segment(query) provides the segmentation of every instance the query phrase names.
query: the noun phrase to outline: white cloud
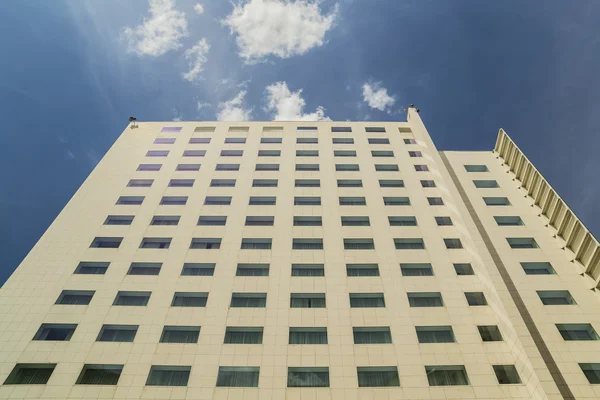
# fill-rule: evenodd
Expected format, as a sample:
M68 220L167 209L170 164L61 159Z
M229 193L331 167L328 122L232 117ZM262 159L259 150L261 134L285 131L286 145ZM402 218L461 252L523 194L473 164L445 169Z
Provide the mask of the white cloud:
M292 121L325 121L331 119L324 115L325 110L322 106L318 106L315 112L307 114L302 113L306 104L305 100L301 97L302 89L295 92L291 92L288 87L286 81L274 83L266 88L268 100L266 111L273 113L273 120Z
M211 106L211 104L209 103L201 103L199 100L197 103L197 110L199 111L203 109L203 108L207 108Z
M187 24L184 13L174 8L175 0L149 0L149 17L143 19L143 23L133 28L129 27L125 28L123 32L123 36L128 42L129 47L128 51L133 52L141 56L161 56L169 51L179 49L182 45L179 40L188 35Z
M234 98L228 101L219 103L218 107L217 120L222 121L245 121L251 119L251 115L252 109L244 109L243 106L246 91L240 91Z
M240 56L248 63L259 62L269 55L273 55L284 58L303 54L312 48L320 46L324 43L325 33L332 28L337 15L337 5L332 13L328 15L321 14L317 1L301 0L248 0L243 4L235 5L231 14L223 21L237 37L237 42Z
M206 53L208 53L210 46L205 37L197 42L197 44L190 48L186 50L184 54L186 59L188 60L188 65L190 70L182 75L184 79L190 81L194 81L198 79L203 69L203 67L207 60Z
M367 103L371 108L377 109L381 111L386 111L386 108L391 108L396 100L392 97L388 95L386 88L381 87L381 82L377 82L373 83L365 83L362 88L363 90L363 101Z
M204 13L204 8L201 3L197 3L194 5L194 9L197 14L200 15Z

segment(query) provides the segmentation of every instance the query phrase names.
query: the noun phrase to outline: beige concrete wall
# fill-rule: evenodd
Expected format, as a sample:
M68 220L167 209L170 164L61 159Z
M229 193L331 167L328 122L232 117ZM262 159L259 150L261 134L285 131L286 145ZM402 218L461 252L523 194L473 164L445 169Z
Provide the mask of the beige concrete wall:
M458 193L418 115L412 111L408 122L233 123L215 122L141 122L138 128L126 130L0 291L0 381L4 381L16 363L58 363L47 385L0 385L0 398L199 399L331 399L559 398L555 386L522 322ZM518 283L541 326L551 324L533 290L533 285L568 286L578 301L581 314L561 313L570 320L593 319L595 294L586 292L566 263L553 263L560 275L549 277L525 277L509 248L499 248L514 274L522 273ZM519 206L518 191L502 179L504 173L497 162L489 167L503 189L507 194L522 213L526 226L518 229L532 229L548 257L559 257L550 237L534 221L525 204ZM259 388L215 388L218 366L260 366ZM329 366L331 388L287 388L287 366ZM397 388L358 388L356 366L398 366L401 386ZM191 365L189 385L182 388L144 386L151 365ZM118 386L74 385L84 364L125 364ZM429 387L424 365L455 365L466 365L470 386ZM264 326L263 345L223 345L225 326ZM199 344L158 344L163 325L200 325ZM329 345L288 345L289 326L328 327ZM390 326L393 343L384 345L353 345L352 326ZM139 324L134 343L95 343L101 324ZM457 344L418 344L415 325L453 325ZM41 323L75 323L79 325L69 342L31 341ZM268 292L266 309L228 308L232 292ZM327 309L289 309L290 293L327 293ZM348 293L383 292L387 307L375 309L350 309ZM406 292L442 292L445 308L409 308ZM209 292L206 308L170 308L173 292ZM118 290L152 291L148 307L111 306ZM54 305L57 298L63 289L97 291L89 306ZM593 360L585 348L569 347L549 325L547 337L564 358L579 355L577 361ZM498 385L492 364L517 364L523 385ZM183 262L216 262L214 277L180 277ZM270 277L235 277L236 264L246 262L270 263ZM403 277L398 263L431 262L435 271L433 277ZM325 277L291 277L291 263L325 263ZM346 277L345 263L378 263L381 277ZM135 261L163 262L159 276L127 276L128 265ZM111 261L106 275L73 275L79 261ZM506 340L500 343L482 343L476 325L500 325ZM565 362L565 375L587 395L593 391L573 361ZM491 153L449 153L452 164L495 161ZM222 237L221 250L190 250L189 245L192 237ZM324 251L292 250L292 238L324 238ZM241 238L273 238L272 250L240 250ZM169 250L138 249L143 237L173 237ZM395 250L393 238L423 237L426 250ZM119 249L89 249L95 236L125 237ZM343 250L343 238L374 238L375 250ZM274 227L244 227L246 215L275 216ZM293 216L322 215L323 227L293 227ZM226 226L196 226L198 215L228 215ZM467 307L465 291L483 291L491 306ZM418 227L389 227L387 216L417 216ZM132 226L104 226L104 219L109 215L136 215ZM179 226L149 226L153 215L180 215ZM370 227L341 226L340 216L370 216ZM159 206L162 195L188 195L187 206ZM204 206L206 195L225 195L233 197L231 206ZM383 206L383 196L410 196L412 205L402 207ZM277 206L248 206L249 196L277 196ZM321 196L322 206L293 206L293 196ZM145 195L142 206L114 205L120 195ZM368 206L338 206L339 196L365 196ZM456 276L452 263L472 262L476 276ZM194 188L167 188L172 178L195 178ZM321 179L321 188L294 188L294 179ZM363 179L363 188L337 188L335 179ZM404 179L405 188L379 188L378 179ZM140 178L155 179L151 188L128 188L127 181ZM279 179L278 188L251 187L253 179ZM320 172L295 172L295 163L320 163ZM235 188L209 187L211 179L237 179ZM460 238L466 248L447 251L442 238ZM335 163L358 163L361 172L335 172ZM241 163L240 172L215 171L216 163ZM136 172L140 163L163 163L160 172ZM174 171L178 163L201 163L199 172ZM278 172L254 171L256 163L280 163ZM374 164L399 164L400 172L375 172ZM437 227L433 216L452 216L454 227ZM205 157L182 157L183 149L207 149ZM256 157L259 149L281 149L281 157ZM319 149L319 157L295 157L296 149ZM219 157L222 149L244 149L243 157ZM394 158L373 158L370 150L394 150ZM144 157L150 149L169 149L169 157ZM176 137L175 145L154 145L155 137ZM389 137L391 145L369 145L369 137ZM332 137L354 137L354 145L332 144ZM356 150L357 157L333 157L333 150ZM319 144L296 144L296 137L319 137ZM212 137L211 144L188 144L190 137ZM262 137L283 137L283 144L260 144ZM247 144L224 144L226 137L247 137ZM443 197L446 206L429 206L426 197ZM352 126L353 133L331 133L331 126ZM215 133L193 133L196 126L216 126ZM163 126L183 126L181 133L160 133ZM249 133L228 132L228 126L250 126ZM435 179L437 188L421 188L420 179ZM386 133L365 133L365 126L386 127ZM490 235L495 242L504 231L490 224ZM318 132L296 132L296 126L318 126ZM263 126L283 126L283 132L262 132ZM415 172L414 164L429 164L430 172ZM424 158L409 158L408 150L423 151ZM417 139L417 145L403 144L404 137ZM413 134L399 132L398 127L412 127ZM474 188L468 196L479 196Z

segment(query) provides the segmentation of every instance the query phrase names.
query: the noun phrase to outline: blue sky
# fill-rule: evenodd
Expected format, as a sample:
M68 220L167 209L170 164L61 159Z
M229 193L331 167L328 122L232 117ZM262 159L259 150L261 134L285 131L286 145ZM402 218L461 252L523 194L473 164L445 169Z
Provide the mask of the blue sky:
M251 0L230 2L222 0L9 0L0 2L0 24L4 29L0 67L0 117L5 154L0 159L0 244L0 284L11 274L125 127L130 114L141 120L287 119L378 120L404 120L403 107L415 102L439 149L489 150L493 147L498 129L503 126L593 233L600 233L599 147L600 105L600 2L596 0L561 1L389 0L331 0L313 1Z

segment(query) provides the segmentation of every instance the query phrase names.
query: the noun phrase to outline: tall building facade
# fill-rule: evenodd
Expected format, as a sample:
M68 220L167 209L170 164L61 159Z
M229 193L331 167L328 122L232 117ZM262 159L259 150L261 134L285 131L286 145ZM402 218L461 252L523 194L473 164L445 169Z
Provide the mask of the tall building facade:
M595 239L502 129L493 151L437 151L415 108L409 108L407 122L142 122L127 128L0 291L0 398L5 399L367 399L599 399L600 395L600 302L596 291L600 276L600 250Z

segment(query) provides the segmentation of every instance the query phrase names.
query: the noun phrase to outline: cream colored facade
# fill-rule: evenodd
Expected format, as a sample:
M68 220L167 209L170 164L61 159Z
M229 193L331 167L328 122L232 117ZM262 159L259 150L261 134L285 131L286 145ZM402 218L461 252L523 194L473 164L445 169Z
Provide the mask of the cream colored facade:
M587 378L579 364L600 363L600 342L588 328L589 340L565 340L555 324L581 330L584 323L600 331L600 304L596 288L600 253L596 241L563 203L560 212L569 218L567 228L556 225L543 202L553 192L554 207L561 201L549 185L540 195L525 182L536 171L503 132L494 152L438 152L414 107L408 110L408 122L144 122L127 128L0 291L0 398L5 399L320 399L600 399L600 386ZM216 386L220 367L253 367L259 378L256 387ZM148 385L151 367L184 367L189 373L186 386ZM85 384L84 365L109 365L122 370L116 384ZM223 344L227 327L263 328L262 344ZM289 328L326 328L327 344L289 344ZM200 327L197 343L162 343L164 326ZM356 344L352 328L389 327L391 343ZM104 325L138 326L133 341L97 341ZM392 370L397 369L400 386L359 387L358 371L365 367L384 367L361 379L363 385L383 370L391 374L385 383L396 383ZM451 327L454 342L421 343L415 327ZM231 307L232 293L267 294L265 307ZM151 292L146 306L113 305L118 292ZM410 307L408 296L416 293L440 293L443 307ZM327 303L323 308L291 308L290 295L317 294ZM363 293L383 294L385 307L351 307L350 296ZM328 371L327 387L293 387L287 382L315 382L292 374L315 371L310 367L319 367L321 381ZM190 307L173 306L174 293L207 294L206 306ZM21 384L25 375L18 368L53 368L45 384ZM215 263L213 276L182 276L184 263ZM556 297L556 291L568 291L576 305L543 305L537 291ZM323 264L324 276L292 276L293 264ZM377 264L379 276L348 276L346 264ZM268 264L268 276L237 276L238 264ZM93 291L89 304L59 304L65 292ZM514 366L520 383L500 383L493 366ZM131 263L162 263L158 275L129 274ZM522 262L550 262L555 274L526 274ZM103 274L74 273L82 261L110 263ZM399 264L430 264L434 275L404 275ZM71 324L68 340L48 340L42 324L51 329ZM293 249L293 239L323 239L323 250ZM192 238L221 239L219 249L190 249ZM477 326L497 326L502 338L498 341L483 341ZM271 249L242 249L242 239L271 239ZM344 249L344 239L371 239L375 249ZM144 238L170 238L170 248L140 248ZM422 239L425 249L396 249L395 239ZM507 238L534 238L537 248L510 248ZM122 238L118 248L91 248L96 238ZM443 367L464 367L466 379L438 376ZM275 217L273 225L245 226L247 216ZM322 217L322 226L294 226L294 217ZM227 216L225 225L198 225L199 216ZM416 217L417 226L391 226L388 217ZM151 225L154 216L179 216L178 225ZM368 217L369 226L342 226L341 218ZM134 216L130 225L105 225L108 216ZM494 216L521 217L522 225L498 226ZM206 196L231 196L231 205L206 205ZM253 196L276 197L276 205L248 205ZM185 205L160 205L164 196L188 197ZM144 197L140 205L115 204L122 195ZM295 205L295 197L320 197L321 205ZM485 296L487 305L469 306L466 293ZM194 179L193 187L169 187L171 179ZM507 198L511 205L489 206L482 197ZM471 264L474 275L458 275L453 264ZM295 187L295 181L303 179L320 181L320 187ZM361 180L362 187L338 187L338 180ZM235 180L235 187L210 186L215 179ZM319 171L297 171L296 164L319 164ZM151 187L129 187L130 180L153 180ZM256 180L277 180L277 187L253 187ZM178 164L201 164L199 171L178 171ZM472 181L497 181L498 187L477 188ZM140 164L161 164L160 171L138 171ZM240 164L239 171L216 170L217 164ZM279 170L256 171L256 164L279 164ZM358 164L359 171L336 170L335 164ZM461 248L448 249L443 239L460 239ZM400 171L376 170L375 164L398 165ZM487 166L487 172L467 172L465 165ZM438 226L435 217L451 217L452 226ZM341 197L354 204L364 197L366 205L339 205ZM184 156L185 150L206 150L202 156ZM410 198L410 205L384 205L384 198L401 203ZM148 151L169 150L168 156L147 156ZM260 155L260 150L280 150L280 156ZM221 151L242 150L244 155L224 156ZM210 138L209 143L190 144L191 138ZM404 187L381 187L380 179L397 186L400 179ZM246 138L245 143L226 143L226 138ZM353 143L333 143L334 138L353 138ZM155 139L175 139L173 144L156 144ZM311 138L319 143L297 143L297 138ZM435 181L435 187L423 187L422 180ZM331 132L339 127L351 128L351 132ZM414 165L426 165L429 171L417 171ZM370 247L368 241L347 245ZM461 385L432 385L451 381Z

